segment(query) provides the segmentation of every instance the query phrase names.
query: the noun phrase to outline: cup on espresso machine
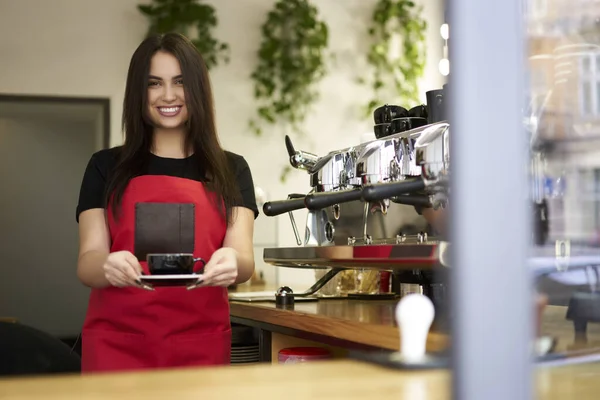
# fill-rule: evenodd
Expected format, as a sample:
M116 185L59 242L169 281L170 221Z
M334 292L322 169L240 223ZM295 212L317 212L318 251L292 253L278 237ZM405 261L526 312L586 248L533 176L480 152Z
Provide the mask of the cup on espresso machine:
M421 105L414 107L409 110L403 107L395 105L386 105L376 108L373 114L375 123L374 128L375 138L380 139L398 133L407 131L427 124L427 106Z
M399 118L404 118L409 116L409 113L407 109L403 107L395 105L387 105L387 104L374 110L373 115L375 124L388 124L392 122L392 120Z
M403 107L395 105L389 105L387 104L374 110L373 115L374 120L375 124L374 127L374 132L377 139L385 137L393 133L391 130L391 125L392 121L399 118L403 118L408 117L408 110Z
M445 96L446 85L445 84L443 89L433 90L426 92L426 96L428 112L428 122L429 124L443 121L447 119L446 117L445 102L444 100Z

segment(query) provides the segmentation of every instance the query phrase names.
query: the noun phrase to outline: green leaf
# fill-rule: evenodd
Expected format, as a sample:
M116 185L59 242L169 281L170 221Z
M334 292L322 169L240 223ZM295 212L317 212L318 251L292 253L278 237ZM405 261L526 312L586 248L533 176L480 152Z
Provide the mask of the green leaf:
M149 24L147 35L158 33L177 32L188 36L202 55L208 68L211 69L220 64L229 62L228 52L229 48L227 43L221 42L214 37L212 32L218 21L214 7L206 3L201 3L195 0L154 0L152 5L137 5L138 10L147 17ZM192 27L196 27L198 35L190 38L189 33Z
M418 80L422 77L426 58L426 48L424 44L427 23L422 17L422 7L417 7L412 0L378 0L374 6L370 24L366 31L371 44L365 56L370 68L370 77L360 76L359 82L371 82L371 87L376 98L369 100L365 106L365 117L370 117L373 109L383 104L377 98L382 97L393 101L404 102L403 106L413 107L411 103L418 101ZM400 56L399 60L390 60L389 56L392 38L396 36L401 37Z
M280 181L281 183L285 183L287 179L287 178L292 170L291 166L290 165L286 165L282 170L280 174Z
M137 7L140 12L148 16L152 16L155 15L154 10L152 7L153 6L145 5L138 5Z
M302 132L302 124L308 111L318 98L318 93L314 93L313 87L323 76L326 70L325 51L328 45L329 36L328 27L319 17L318 10L308 0L278 0L268 13L261 27L262 39L257 53L258 61L251 77L254 82L254 94L257 99L257 115L265 124L281 123L294 132Z

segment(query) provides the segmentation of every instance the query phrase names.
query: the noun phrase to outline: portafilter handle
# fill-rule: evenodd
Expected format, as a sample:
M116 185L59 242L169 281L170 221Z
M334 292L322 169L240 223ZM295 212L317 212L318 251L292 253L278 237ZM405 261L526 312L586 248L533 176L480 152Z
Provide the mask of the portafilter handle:
M425 182L420 178L416 178L390 183L381 183L364 186L362 190L362 199L365 201L372 202L379 201L402 195L410 194L421 191L425 189Z
M264 203L263 208L263 213L267 216L271 217L275 216L300 209L305 208L305 195L297 194L291 194L287 200L272 201Z
M410 205L420 207L425 207L429 208L433 207L433 205L429 195L399 195L392 198L392 201L397 204Z
M319 210L337 204L347 203L352 201L361 200L362 193L361 189L356 189L342 190L338 191L314 193L310 194L305 197L305 205L310 210Z

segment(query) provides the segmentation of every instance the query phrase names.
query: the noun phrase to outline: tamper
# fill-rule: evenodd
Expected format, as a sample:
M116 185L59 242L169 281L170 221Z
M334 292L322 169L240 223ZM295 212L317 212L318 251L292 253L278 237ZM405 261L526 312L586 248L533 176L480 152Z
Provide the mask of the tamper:
M428 369L449 368L449 358L445 355L440 354L436 355L426 353L426 347L428 334L435 317L435 311L433 303L427 296L420 294L410 294L403 297L399 302L396 308L395 313L397 324L399 328L400 338L400 352L392 355L390 360L396 368L405 369Z
M276 301L276 306L279 308L294 308L294 299L293 292L291 288L287 286L281 286L277 291L275 295Z
M387 353L373 352L351 352L351 357L360 360L374 363L395 369L408 370L439 369L450 368L449 355L440 353L434 354L426 354L426 347L428 334L434 320L435 312L433 303L427 296L420 294L410 294L403 297L396 306L395 313L396 321L399 329L400 351Z
M432 301L426 296L419 294L410 294L403 297L399 302L395 311L396 320L400 333L400 356L403 361L409 363L422 362L426 357L426 345L428 333L434 319L435 311Z

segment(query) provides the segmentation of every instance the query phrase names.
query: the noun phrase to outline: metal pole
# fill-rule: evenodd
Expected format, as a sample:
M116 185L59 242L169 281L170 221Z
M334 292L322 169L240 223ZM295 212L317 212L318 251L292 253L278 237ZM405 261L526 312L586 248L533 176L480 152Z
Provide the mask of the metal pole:
M531 283L525 263L529 244L530 220L527 210L527 140L522 122L523 86L525 70L525 46L522 9L518 0L449 0L450 56L449 110L451 131L452 189L452 298L453 382L454 398L462 400L523 400L532 398L531 384L532 376L533 299Z

